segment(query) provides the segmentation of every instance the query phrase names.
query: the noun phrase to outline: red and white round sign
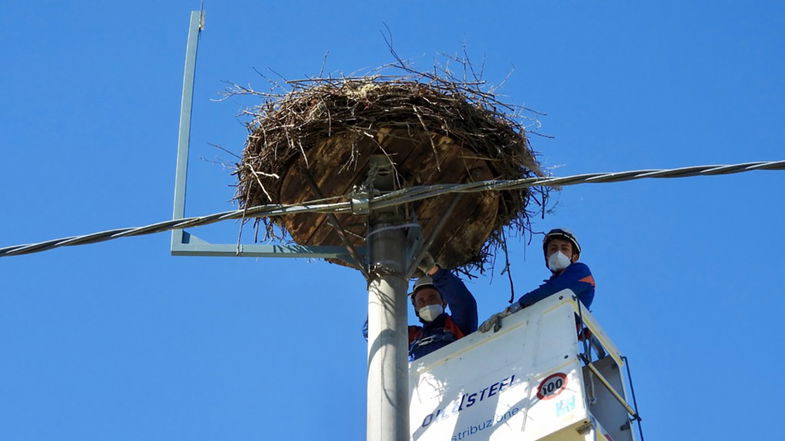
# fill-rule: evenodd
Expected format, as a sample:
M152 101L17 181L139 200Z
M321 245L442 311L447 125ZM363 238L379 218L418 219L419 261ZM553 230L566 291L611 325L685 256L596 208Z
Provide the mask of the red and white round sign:
M553 398L560 394L566 387L567 383L567 375L563 373L555 373L545 378L539 385L537 391L537 397L544 400Z

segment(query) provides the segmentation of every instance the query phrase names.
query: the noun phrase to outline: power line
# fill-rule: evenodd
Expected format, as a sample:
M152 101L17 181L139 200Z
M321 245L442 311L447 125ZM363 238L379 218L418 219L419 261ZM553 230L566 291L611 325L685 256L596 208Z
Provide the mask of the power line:
M536 186L565 186L589 183L607 183L652 178L676 178L733 174L758 170L785 170L785 160L779 161L753 162L725 165L692 166L672 169L654 169L619 172L582 174L564 177L525 178L514 180L491 180L462 184L444 184L412 187L391 192L367 201L367 209L373 210L408 203L452 193L469 193L473 192L514 190ZM274 204L257 206L245 209L220 212L205 216L168 220L141 227L121 228L79 236L66 237L32 244L24 244L0 248L0 257L34 253L59 247L81 245L106 241L123 237L136 236L210 224L225 220L260 217L271 217L294 214L309 213L349 213L354 209L352 202L321 203L324 199L297 205Z
M221 212L205 216L169 220L141 227L121 228L79 236L73 236L31 244L18 245L0 248L0 257L45 251L57 247L90 244L125 237L136 236L210 224L225 220L255 217L271 217L289 214L295 214L313 212L322 212L329 213L344 207L350 207L349 201L329 204L308 204L292 206L280 205L266 205L253 207L246 209Z

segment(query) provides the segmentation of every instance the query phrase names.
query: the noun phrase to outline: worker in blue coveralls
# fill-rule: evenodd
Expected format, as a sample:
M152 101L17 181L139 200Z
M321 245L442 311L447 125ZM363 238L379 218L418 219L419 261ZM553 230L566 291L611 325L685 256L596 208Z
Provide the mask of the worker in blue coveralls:
M577 239L571 232L565 229L554 229L545 235L543 242L543 249L546 265L552 273L551 277L536 289L525 294L517 301L500 313L494 314L480 326L480 332L487 332L492 329L497 332L501 327L501 322L503 318L535 303L563 289L570 289L587 309L591 306L595 292L595 281L587 265L578 261L581 252L581 248Z
M411 296L411 300L416 314L422 324L421 326L408 326L409 353L410 360L415 360L447 345L477 330L478 321L477 304L475 298L460 279L450 272L438 266L430 255L426 256L418 267L425 274L415 282ZM449 307L450 314L445 312L445 307Z

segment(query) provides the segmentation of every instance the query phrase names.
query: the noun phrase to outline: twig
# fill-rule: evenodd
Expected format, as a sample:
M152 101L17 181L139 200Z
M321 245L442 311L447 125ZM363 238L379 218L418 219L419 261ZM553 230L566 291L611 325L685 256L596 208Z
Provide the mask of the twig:
M221 146L217 144L212 143L208 143L208 144L225 152L239 159L242 159L242 157Z

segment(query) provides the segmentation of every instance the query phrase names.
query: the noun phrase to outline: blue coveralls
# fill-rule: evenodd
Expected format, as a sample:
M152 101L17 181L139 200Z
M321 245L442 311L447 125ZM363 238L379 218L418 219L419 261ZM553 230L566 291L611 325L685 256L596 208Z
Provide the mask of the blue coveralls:
M422 326L409 326L409 355L411 360L415 360L445 346L454 341L477 330L478 320L477 303L473 296L460 279L449 271L441 268L432 276L434 286L447 304L451 313L443 313L430 323L421 319Z
M554 274L536 289L522 296L517 302L523 307L527 307L555 293L564 289L571 289L586 308L590 307L594 297L595 291L595 282L590 270L586 264L579 262L574 262L558 274Z

